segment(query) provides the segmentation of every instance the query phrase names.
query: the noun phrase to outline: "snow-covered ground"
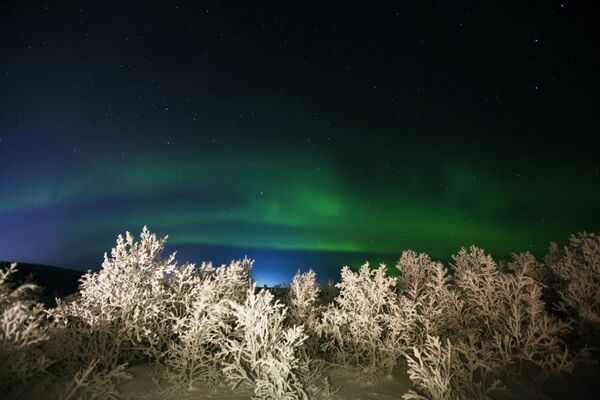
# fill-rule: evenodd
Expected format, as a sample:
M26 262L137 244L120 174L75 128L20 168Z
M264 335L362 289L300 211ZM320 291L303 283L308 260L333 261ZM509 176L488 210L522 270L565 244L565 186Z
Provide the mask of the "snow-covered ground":
M127 370L133 378L119 385L119 391L123 399L140 400L196 400L200 399L217 400L251 400L253 393L253 389L245 386L232 391L226 384L213 389L208 386L197 385L190 390L175 393L171 392L164 392L155 382L155 370L150 365L136 365ZM572 375L568 377L551 379L539 385L534 380L523 379L520 384L513 383L508 386L508 390L494 393L491 399L502 400L531 399L536 400L567 399L583 399L594 398L593 393L598 393L600 377ZM412 388L411 383L403 369L397 368L393 375L381 377L376 383L371 383L367 380L353 374L330 371L328 374L332 383L337 389L333 400L400 400L403 394ZM49 382L45 384L30 386L28 391L20 394L19 398L35 400L59 399L59 388L64 387L65 382Z

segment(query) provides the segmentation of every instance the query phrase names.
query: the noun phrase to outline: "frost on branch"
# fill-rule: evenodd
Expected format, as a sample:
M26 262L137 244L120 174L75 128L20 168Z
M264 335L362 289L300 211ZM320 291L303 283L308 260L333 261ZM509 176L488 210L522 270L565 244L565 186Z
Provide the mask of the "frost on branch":
M262 290L257 294L254 286L248 290L244 303L231 302L235 324L234 329L224 343L223 358L223 371L227 379L235 387L245 384L254 386L255 398L267 400L284 400L309 399L309 382L307 382L309 361L303 355L301 348L307 338L301 326L286 327L284 323L286 316L286 307L278 302L273 302L273 295L267 290Z
M96 273L89 272L82 277L79 297L71 303L58 305L56 309L50 311L53 320L54 332L50 350L56 357L63 357L63 364L70 369L78 370L97 358L102 367L113 368L122 363L146 357L157 359L161 357L172 334L168 322L165 318L170 302L171 292L165 278L174 273L176 266L174 254L164 259L161 257L167 238L159 239L144 226L138 243L128 231L124 237L120 235L110 257L106 253L100 272Z
M254 389L255 399L320 399L331 396L331 386L321 376L324 366L363 373L363 380L377 379L377 375L405 365L415 387L403 397L439 399L488 398L506 382L519 375L523 366L536 373L569 372L589 346L597 343L600 281L600 240L597 235L583 233L571 237L570 245L561 250L554 244L542 264L529 253L515 254L507 268L500 268L489 254L475 246L458 251L449 268L422 253L404 251L396 266L401 275L397 278L388 276L384 265L372 270L367 263L355 272L344 266L339 283L322 296L313 271L296 275L286 293L285 305L275 300L272 291L257 292L251 277L253 261L246 258L216 268L210 263L177 265L173 256L162 258L165 242L144 229L138 242L128 233L119 237L110 257L106 255L101 271L83 276L80 294L72 300L58 301L56 308L44 310L25 295L32 286L25 285L13 290L7 282L15 266L0 274L0 389L14 388L44 370L70 382L62 392L62 398L117 398L116 384L127 378L127 363L136 360L156 365L170 385L166 391L190 390L195 383L247 385ZM579 351L573 356L567 342Z
M320 290L316 280L316 274L312 269L307 272L301 274L298 272L293 278L289 290L288 309L290 322L293 324L303 324L311 329L315 328L317 322L318 306L318 302Z
M452 337L460 328L460 320L464 305L458 294L451 285L451 277L448 270L442 263L433 261L426 253L419 253L409 250L403 252L396 266L401 275L398 279L398 284L400 291L400 311L401 319L397 320L397 329L401 331L404 338L405 347L424 343L427 335Z
M548 285L552 279L550 270L544 263L537 261L535 257L529 252L523 253L512 253L513 260L507 264L510 270L517 274L523 274L533 279L544 286Z
M229 302L243 302L248 291L251 287L250 272L253 261L246 258L242 260L234 261L228 266L223 265L215 269L210 263L203 263L198 274L193 265L187 265L175 272L170 281L170 286L173 292L171 308L165 318L169 319L174 336L165 354L165 363L168 369L167 377L172 383L181 384L190 389L194 383L199 382L214 385L223 379L221 368L223 345L232 329L234 319Z
M452 344L448 338L444 344L438 337L427 335L424 345L413 348L413 355L407 355L408 373L411 380L418 389L419 393L412 390L402 396L405 400L413 399L448 400L477 399L487 399L490 392L500 388L501 382L492 378L490 369L481 356L477 354L477 349L464 345L457 346Z
M16 384L26 382L35 375L45 371L49 363L41 348L42 344L48 339L42 305L28 299L28 292L37 289L36 285L27 284L12 288L9 279L16 271L16 264L12 264L9 268L0 271L0 393L5 393L14 389Z
M394 328L399 305L397 295L395 291L396 279L387 276L385 264L371 271L367 262L355 273L347 267L342 268L341 282L336 285L340 291L334 303L323 311L317 332L321 339L321 348L327 359L339 366L357 367L372 375L379 371L389 372L394 366L400 353L398 330Z
M550 248L550 253L546 258L546 262L557 279L557 290L559 295L558 310L564 312L578 329L592 335L597 335L600 328L600 235L585 232L570 236L570 243L561 252L555 244Z
M486 398L491 391L501 389L500 380L519 372L524 363L536 364L543 373L571 371L573 367L573 360L562 341L569 326L548 314L542 299L542 284L530 276L532 259L519 258L513 273L500 273L494 260L480 248L473 246L468 250L463 248L453 257L455 274L452 282L440 267L436 267L424 258L406 252L399 263L399 269L408 271L406 281L402 283L402 296L410 298L416 305L417 317L413 319L427 333L423 341L416 335L412 347L412 351L406 354L410 377L415 385L415 390L407 394L404 398L458 399L463 398ZM435 308L448 310L455 323L445 319L446 313L436 313ZM452 329L442 329L445 323L452 323ZM414 273L416 265L420 265L424 269ZM436 298L436 293L442 293L442 298ZM429 292L428 287L436 289Z
M200 268L200 275L206 279L211 279L218 288L220 295L224 298L239 301L244 301L247 290L250 286L252 281L251 277L254 260L244 257L244 259L233 261L227 266L223 265L216 268L210 263L203 263Z

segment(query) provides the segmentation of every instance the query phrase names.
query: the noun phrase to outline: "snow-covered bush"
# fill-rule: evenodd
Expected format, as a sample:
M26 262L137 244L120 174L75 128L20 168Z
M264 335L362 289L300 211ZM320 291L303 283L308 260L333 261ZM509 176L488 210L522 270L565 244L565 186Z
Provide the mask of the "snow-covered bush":
M31 300L28 292L37 290L36 285L26 284L13 288L9 281L11 277L16 271L16 264L12 264L9 268L0 271L0 393L5 394L14 389L16 384L26 382L35 375L45 371L49 363L47 357L42 353L41 346L48 338L45 325L45 318L42 305Z
M556 244L552 245L549 254L546 258L546 263L558 281L557 290L560 300L556 306L558 310L566 314L577 330L585 334L589 331L597 333L600 329L600 235L583 232L570 237L569 245L560 250Z
M127 378L126 367L133 360L151 361L162 367L171 388L189 389L196 383L247 385L254 388L255 399L321 399L331 395L331 386L321 378L324 364L363 373L370 380L405 360L414 389L403 397L407 399L440 399L487 398L510 373L519 373L522 365L537 365L542 372L571 371L577 358L568 352L564 340L578 336L576 351L594 345L600 328L600 236L584 233L572 236L568 247L561 249L554 245L542 264L529 253L513 254L513 260L501 268L479 247L462 248L454 257L450 267L410 250L403 252L396 266L401 276L388 277L385 265L372 270L367 262L356 273L344 266L339 284L320 290L314 271L295 275L289 288L279 290L284 302L276 301L272 291L257 291L251 277L253 261L246 258L216 268L210 263L177 265L173 256L162 258L166 238L159 239L144 228L138 242L130 234L120 237L98 273L88 273L81 280L81 292L70 301L57 301L57 306L47 311L25 295L31 284L12 289L7 281L16 267L0 272L0 390L8 390L42 370L72 379L62 393L62 399L117 398L116 384Z
M254 261L244 256L244 259L233 261L228 266L222 265L219 267L215 267L210 263L203 263L200 268L200 275L205 279L209 278L213 280L217 287L221 297L240 302L244 300L246 293L252 282L251 274Z
M289 285L286 289L284 301L288 309L287 320L288 325L303 325L306 333L308 337L304 345L305 352L311 357L320 358L320 344L317 332L319 321L319 316L323 307L321 301L321 290L316 279L316 274L312 269L304 273L297 272Z
M304 324L307 329L315 330L317 322L320 290L316 278L316 274L312 269L305 273L298 272L293 278L289 288L289 293L287 302L289 318L290 322L297 325Z
M69 315L64 304L59 303L57 308L48 310L51 323L49 327L49 339L44 345L44 351L54 362L51 368L53 373L60 375L72 375L96 361L96 369L112 369L124 362L124 355L129 346L126 340L126 336L117 321L96 321L93 325L78 316Z
M51 312L57 327L69 326L66 330L88 332L89 343L83 343L83 351L90 345L92 350L116 352L113 363L104 366L113 368L117 363L130 361L137 358L148 357L155 359L162 355L172 334L168 323L164 318L171 294L165 278L174 273L176 269L174 254L165 259L161 258L166 239L159 239L144 226L139 242L135 242L133 237L128 231L125 237L118 235L116 247L111 250L111 256L105 255L101 270L97 273L89 272L82 277L80 295L75 301L61 306ZM113 357L109 354L96 353L87 357L88 361L94 358L110 361Z
M402 298L407 298L414 307L416 316L412 315L410 328L425 335L413 335L411 352L405 353L411 379L417 390L406 394L405 398L457 399L464 398L487 398L489 391L501 389L500 381L510 373L519 373L524 362L535 364L545 373L571 371L573 367L573 360L562 341L569 326L549 314L543 301L540 271L545 271L530 255L516 255L509 265L512 272L502 273L492 257L474 245L469 249L462 248L453 258L454 275L450 276L441 264L432 262L427 256L405 251L397 265L403 276L398 279Z
M548 314L542 300L542 285L532 278L526 275L528 269L524 268L514 273L500 273L492 257L473 245L468 252L464 247L453 259L456 273L456 284L464 303L464 310L462 321L464 332L469 335L471 342L476 336L481 348L486 347L487 351L493 352L492 356L496 361L499 369L507 371L508 367L520 366L523 361L533 362L546 370L570 370L572 365L568 358L562 339L568 328L566 324L559 322Z
M388 372L394 367L402 350L399 344L398 330L395 329L399 308L398 298L395 291L396 279L387 275L385 264L372 271L367 262L356 272L352 272L346 265L341 272L341 281L336 285L340 291L334 302L323 311L316 331L321 339L321 348L327 360L339 366L357 367L372 375L379 371Z
M508 269L517 274L523 274L533 279L544 286L550 284L552 277L551 272L547 265L538 261L529 251L524 253L513 253L512 256L513 260L508 263Z
M479 399L487 399L490 392L501 389L501 382L497 380L490 374L491 366L487 364L485 359L478 353L478 349L464 344L453 345L448 338L443 344L439 337L427 335L426 339L423 345L415 347L412 354L407 354L408 375L418 391L411 390L402 397L407 400L413 399L446 400Z
M57 362L54 367L55 373L72 374L86 368L94 361L96 374L108 372L135 359L148 358L154 360L160 359L172 338L172 333L169 321L165 317L171 304L172 292L168 285L168 277L176 271L174 254L164 260L161 256L167 238L159 239L144 226L139 242L128 232L123 238L120 234L110 256L105 255L101 270L96 273L89 272L81 278L80 292L73 300L58 303L56 308L48 310L51 337L44 350Z
M411 333L407 340L406 347L410 349L404 352L409 375L416 389L404 395L405 399L441 399L484 398L489 391L498 388L499 384L492 373L494 362L490 357L490 353L484 350L480 335L482 328L477 317L465 314L472 312L469 307L476 296L472 293L465 293L454 281L462 278L475 280L488 275L479 271L480 265L488 269L494 262L482 252L473 248L470 253L463 249L454 259L458 265L454 278L441 263L432 261L428 255L411 251L404 251L396 267L402 273L398 280L401 308L411 321L403 328Z
M559 321L547 313L542 298L542 288L540 284L522 273L504 274L497 280L496 289L498 296L498 325L493 328L492 334L491 350L497 353L502 364L506 366L517 366L518 372L522 363L528 361L538 365L545 372L552 372L571 371L573 367L573 362L562 340L569 328L567 324Z
M302 346L307 337L304 333L302 326L285 327L286 309L283 304L273 301L273 295L267 290L262 290L257 294L254 285L248 290L245 303L230 302L234 318L234 328L223 345L223 371L228 381L235 387L245 384L254 386L255 398L263 400L291 400L315 398L310 396L309 370L309 360L303 357Z
M401 331L404 338L404 347L423 344L427 335L453 337L460 328L461 315L464 305L457 292L451 285L451 277L448 270L442 263L433 261L426 253L419 253L409 250L403 252L396 266L400 273L398 280L398 286L400 290L400 319L396 320L401 324L397 329Z
M196 382L215 384L222 379L221 365L223 345L232 329L234 318L229 302L243 302L251 283L249 275L253 261L246 259L232 262L229 266L214 267L208 262L201 266L200 271L196 271L193 265L184 266L173 274L170 280L170 286L174 294L169 312L165 317L170 320L173 337L165 354L165 363L168 369L168 378L172 383L181 384L188 388Z
M542 286L542 297L546 310L550 311L554 310L559 301L559 296L557 290L557 279L546 262L539 261L529 252L523 253L512 253L512 260L506 263L506 267L505 272L511 272L517 274L523 274L533 279Z

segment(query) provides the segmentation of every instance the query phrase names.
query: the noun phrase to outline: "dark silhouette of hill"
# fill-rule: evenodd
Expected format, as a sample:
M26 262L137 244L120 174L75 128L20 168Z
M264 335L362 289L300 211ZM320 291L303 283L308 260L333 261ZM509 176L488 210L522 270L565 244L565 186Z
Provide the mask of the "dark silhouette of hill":
M27 282L31 282L40 286L40 291L36 293L37 300L43 303L47 306L55 306L55 298L63 298L78 291L79 280L85 272L81 271L58 267L38 264L22 263L17 263L17 273L13 276L12 280L15 284ZM13 263L9 261L0 261L0 269L8 268Z

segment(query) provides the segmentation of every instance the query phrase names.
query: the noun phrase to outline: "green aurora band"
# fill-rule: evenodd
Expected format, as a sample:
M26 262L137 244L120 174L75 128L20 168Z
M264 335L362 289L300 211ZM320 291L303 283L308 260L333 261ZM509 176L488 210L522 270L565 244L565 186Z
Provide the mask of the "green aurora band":
M539 256L543 255L551 240L564 241L570 233L598 228L597 204L600 197L600 186L588 184L599 181L597 170L557 167L543 173L527 167L505 170L495 167L493 161L467 161L449 158L423 161L418 158L404 156L402 162L388 162L376 168L358 165L353 169L341 169L328 154L299 152L297 157L268 151L262 157L246 157L242 151L214 153L210 156L181 153L176 156L146 154L143 158L108 162L115 167L84 166L59 176L45 176L41 168L35 179L16 187L0 204L0 218L10 213L46 210L67 207L84 210L91 207L102 211L69 220L67 233L84 237L91 230L115 234L122 228L137 231L144 225L162 234L169 234L171 245L184 244L214 245L246 248L398 254L408 248L427 252L437 258L447 259L461 247L476 244L504 259L514 251L530 251Z

